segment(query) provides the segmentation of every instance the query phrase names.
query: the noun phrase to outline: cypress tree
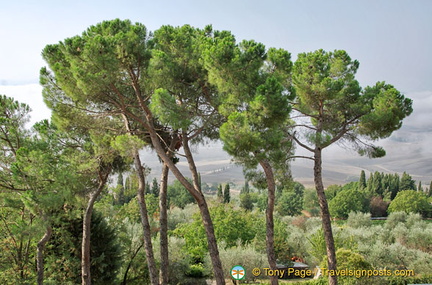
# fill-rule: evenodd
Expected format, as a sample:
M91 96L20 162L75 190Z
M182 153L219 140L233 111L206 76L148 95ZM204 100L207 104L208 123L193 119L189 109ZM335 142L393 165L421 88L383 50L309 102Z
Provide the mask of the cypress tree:
M225 186L223 194L223 202L225 203L229 203L230 201L230 187L228 183Z
M362 170L360 174L359 186L360 190L361 190L365 189L367 185L366 182L366 175L364 170Z
M416 187L415 182L410 175L405 172L402 175L400 183L400 190L416 190Z
M396 196L400 189L400 178L398 174L396 173L392 176L390 189L391 193L391 200L393 200Z
M241 190L241 194L245 194L250 192L249 187L249 181L247 180L245 180L245 184L243 188Z
M151 193L152 194L156 196L157 197L159 196L159 192L160 190L159 185L156 178L154 178L152 182Z
M219 183L217 191L217 195L218 201L222 202L223 200L223 196L222 185L220 184Z
M125 191L123 175L121 172L118 175L117 184L119 188L118 199L117 197L117 202L119 205L123 205L125 202Z

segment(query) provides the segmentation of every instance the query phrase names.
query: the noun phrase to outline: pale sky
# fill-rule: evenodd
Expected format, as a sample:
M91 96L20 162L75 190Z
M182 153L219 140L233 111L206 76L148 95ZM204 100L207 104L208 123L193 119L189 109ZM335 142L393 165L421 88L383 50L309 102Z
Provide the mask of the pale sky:
M432 1L428 0L304 0L292 1L288 0L242 1L231 0L207 1L203 0L161 1L64 0L14 1L2 0L0 6L0 94L13 96L22 102L28 103L33 109L32 116L35 121L49 117L49 111L44 107L38 80L40 68L45 65L40 55L45 45L55 43L81 33L88 27L102 21L117 18L143 23L151 32L166 24L177 26L187 24L201 28L210 23L216 30L231 30L238 40L253 39L263 43L268 47L279 47L288 50L295 60L297 53L313 51L321 48L326 50L343 49L354 59L359 60L360 66L357 77L362 86L371 85L378 81L386 81L414 100L414 113L405 122L403 131L408 132L408 139L419 138L419 133L426 139L431 138L432 79ZM424 166L418 176L428 185L432 175L432 165L425 171ZM424 158L432 158L432 152L428 150L429 141L421 140ZM418 146L413 146L418 151Z

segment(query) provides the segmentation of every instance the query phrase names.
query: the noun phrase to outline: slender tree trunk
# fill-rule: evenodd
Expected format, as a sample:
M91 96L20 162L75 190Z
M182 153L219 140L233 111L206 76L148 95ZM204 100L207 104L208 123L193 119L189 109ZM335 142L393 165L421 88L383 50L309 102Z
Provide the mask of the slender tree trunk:
M222 283L216 283L219 284L225 284L224 274L223 273L222 264L219 257L219 253L212 220L210 214L205 198L201 190L201 183L199 175L193 157L192 153L189 147L189 141L187 137L187 134L184 130L182 134L183 142L183 147L188 163L190 171L192 175L193 182L195 191L198 192L198 197L197 201L200 211L207 237L208 246L216 281L219 282L224 282Z
M161 261L160 274L161 284L163 285L168 284L169 280L169 258L168 235L168 224L167 201L167 192L168 180L169 168L167 164L163 162L162 172L161 176L159 196L159 206L160 214L159 218L160 226L160 253ZM179 139L176 134L172 136L172 139L168 148L165 152L171 161L174 156L173 150L174 150L176 144L178 143Z
M94 204L96 200L102 191L106 184L111 169L108 170L110 171L106 171L103 175L100 175L100 179L98 188L95 192L91 194L83 217L83 225L82 248L81 266L82 280L82 285L91 285L91 274L90 269L91 265L90 258L90 249L91 227L91 220Z
M271 165L268 161L262 160L260 164L264 171L266 177L268 192L267 206L266 213L266 249L269 265L272 270L276 270L277 268L276 257L274 247L274 219L273 217L275 201L275 181L274 176ZM270 279L272 285L278 285L278 280L277 276L271 276Z
M326 245L327 254L328 268L330 270L336 270L336 254L334 240L332 231L330 215L328 205L324 191L324 188L322 180L322 151L318 146L315 150L314 159L314 180L321 212L322 224ZM334 276L329 276L329 284L333 285L337 285L337 277L333 275Z
M152 285L159 285L159 278L156 264L153 251L151 236L151 230L150 223L148 217L148 213L145 201L145 176L143 166L141 165L141 161L138 150L134 150L133 156L135 168L138 176L138 181L137 200L140 212L141 222L143 229L143 233L144 247L146 255L148 270L149 268L150 281ZM122 113L122 115L126 130L127 130L130 136L134 135L133 134L130 127L129 121L126 115Z
M160 189L159 200L160 218L159 216L160 222L160 251L161 261L160 274L161 284L164 285L168 284L168 273L169 263L168 240L168 234L167 199L167 188L169 169L167 164L163 163L162 176L161 174Z
M222 268L222 264L220 259L219 254L216 237L215 235L213 223L210 214L209 209L203 194L202 193L200 198L197 202L199 207L203 223L207 238L207 240L210 256L212 262L214 275L217 285L224 285L225 283L224 273Z
M196 189L183 175L170 158L165 152L155 131L150 129L148 130L154 148L159 156L168 166L170 170L181 184L187 189L197 202L203 222L206 233L209 251L212 263L215 280L217 285L225 285L224 273L220 259L213 225L208 207L203 194L201 193L200 189Z
M42 285L44 280L44 252L46 244L49 240L51 237L52 233L52 229L51 225L47 225L46 230L43 236L39 241L37 244L37 283L38 285Z
M151 229L148 217L148 213L145 201L145 176L139 155L137 150L134 155L134 162L138 177L138 188L137 199L140 211L141 223L143 228L144 242L144 246L146 255L147 263L149 270L150 280L152 285L159 285L159 278L156 263L154 257L152 244L151 237Z

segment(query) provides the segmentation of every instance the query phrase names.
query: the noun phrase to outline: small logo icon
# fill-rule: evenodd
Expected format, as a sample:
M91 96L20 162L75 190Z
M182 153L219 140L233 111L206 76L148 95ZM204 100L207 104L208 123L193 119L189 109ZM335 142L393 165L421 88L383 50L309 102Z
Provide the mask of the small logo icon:
M246 271L245 268L239 265L237 265L233 267L230 272L231 277L235 280L240 280L244 279L246 275Z
M259 268L256 268L252 269L252 274L257 277L258 276L261 274L261 270Z

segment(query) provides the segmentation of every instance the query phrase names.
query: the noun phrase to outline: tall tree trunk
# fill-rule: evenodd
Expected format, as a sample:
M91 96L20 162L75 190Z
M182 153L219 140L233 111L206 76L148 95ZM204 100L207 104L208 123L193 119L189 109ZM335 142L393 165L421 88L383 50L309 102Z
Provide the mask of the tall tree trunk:
M225 285L224 274L221 261L220 260L218 248L214 231L214 227L211 218L209 210L203 194L201 193L200 189L196 189L184 176L165 152L155 131L149 128L149 134L154 148L159 156L168 166L170 170L181 184L187 189L197 202L203 222L206 233L209 251L212 263L214 276L217 285Z
M196 200L198 204L203 222L203 223L207 237L208 246L216 281L221 282L216 284L225 284L224 273L223 274L222 264L219 257L219 253L213 223L210 214L209 209L204 196L201 190L201 180L197 170L193 156L189 146L189 141L187 137L187 134L184 130L182 134L183 143L183 147L188 163L189 168L192 175L193 182L193 186L195 190L198 194Z
M91 285L91 274L90 269L91 265L90 258L90 249L91 227L91 220L94 204L96 200L102 191L106 184L109 175L111 171L110 167L109 170L104 173L99 175L99 185L96 191L90 195L90 198L87 205L83 218L82 254L81 261L82 285Z
M163 163L162 173L161 178L160 184L159 205L160 214L159 218L160 226L160 251L161 261L160 274L161 284L164 285L168 284L169 253L168 250L168 234L167 199L167 188L169 169L167 164Z
M159 285L159 278L156 264L153 251L151 236L151 229L149 220L148 213L145 201L145 176L144 171L139 154L138 150L134 150L133 156L135 168L138 177L138 181L137 200L140 212L141 223L143 228L143 233L144 247L146 255L148 270L149 268L150 281L152 285ZM125 114L122 114L123 120L127 131L130 136L133 135L128 118Z
M37 283L38 285L42 285L44 280L44 252L46 244L49 240L51 237L52 233L52 229L51 225L47 225L46 230L43 236L39 241L37 244Z
M275 181L274 176L271 165L268 161L264 160L260 162L260 164L264 171L266 178L268 193L267 205L266 214L266 249L269 265L272 270L276 270L277 268L276 257L274 247L274 219L273 217L275 201ZM278 285L278 277L273 275L270 279L272 285Z
M314 155L314 180L321 212L322 224L326 244L328 267L329 270L336 270L336 254L334 240L332 231L330 215L328 205L324 191L324 188L322 180L322 150L318 147L316 147ZM333 285L337 285L337 277L333 275L329 277L329 284Z
M150 281L152 285L159 285L159 278L156 263L154 257L152 244L151 237L151 229L148 217L148 213L145 201L145 176L143 168L139 155L137 150L134 155L134 162L138 177L138 184L137 199L140 211L141 222L143 229L144 241L144 245L149 273L150 277Z
M219 254L216 237L215 235L213 223L210 214L208 206L204 196L201 192L201 196L197 203L199 207L204 227L206 233L209 252L213 267L213 271L215 280L218 285L224 285L225 283L224 273L222 268L222 264L220 259Z
M160 214L159 218L160 228L160 253L161 261L160 274L161 284L163 285L168 284L169 280L169 259L168 236L168 224L167 201L167 192L168 180L169 168L167 164L163 162L162 172L161 176L159 196L159 208ZM173 134L170 144L166 152L167 156L172 160L174 156L174 149L176 145L179 141L177 134Z

